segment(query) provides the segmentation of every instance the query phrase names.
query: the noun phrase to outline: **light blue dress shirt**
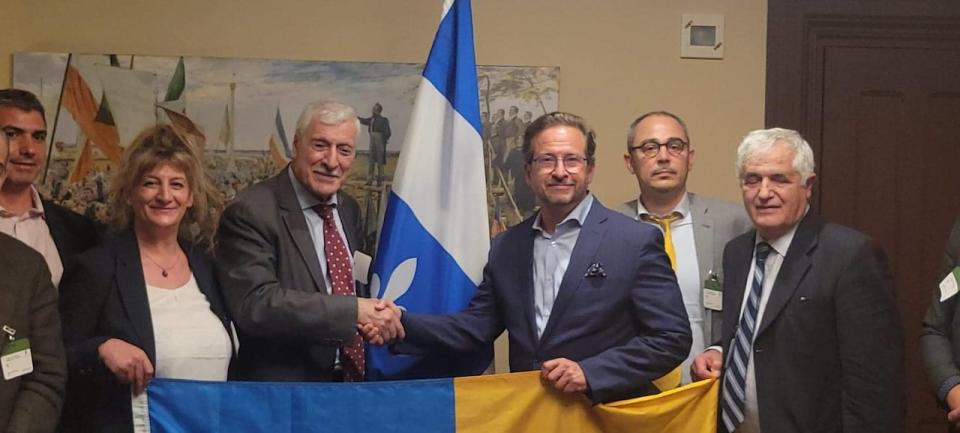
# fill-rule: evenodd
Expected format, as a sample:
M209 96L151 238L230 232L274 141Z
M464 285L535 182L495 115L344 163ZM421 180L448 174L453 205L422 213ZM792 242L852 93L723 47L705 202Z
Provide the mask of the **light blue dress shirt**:
M345 246L350 250L350 246L348 242L341 222L339 213L337 195L333 194L327 201L323 201L307 190L294 175L291 168L288 172L299 204L308 226L310 235L318 257L323 276L327 294L331 294L332 286L327 270L327 264L325 259L323 221L322 217L311 208L319 204L334 205L333 211L334 219L338 232ZM348 254L352 269L354 263L354 258Z
M535 318L538 338L542 335L551 313L554 301L567 268L582 227L594 201L592 194L588 194L556 227L553 233L546 233L541 226L541 217L538 215L531 228L536 232L533 249L533 278L534 286Z

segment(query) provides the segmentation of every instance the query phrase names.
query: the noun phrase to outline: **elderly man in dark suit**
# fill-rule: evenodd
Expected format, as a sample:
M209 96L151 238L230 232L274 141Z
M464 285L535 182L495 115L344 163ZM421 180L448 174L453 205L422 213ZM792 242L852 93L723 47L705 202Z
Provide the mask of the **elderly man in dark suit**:
M903 338L885 255L873 241L850 228L826 222L808 211L815 176L813 153L808 143L795 131L776 128L748 133L738 148L737 158L744 203L755 229L730 241L723 253L723 338L694 359L693 375L698 378L722 376L718 431L795 433L804 432L902 432L904 428L904 375Z
M41 197L34 186L40 175L46 162L47 148L47 134L44 107L33 93L17 89L0 89L0 124L10 141L10 152L7 181L0 190L0 231L20 240L42 254L49 267L54 285L58 286L64 270L72 267L78 254L96 245L98 238L98 226L91 220Z
M299 118L294 139L294 157L289 166L277 175L245 190L226 209L221 219L217 242L218 273L228 308L239 329L240 349L235 372L239 380L288 381L358 381L364 378L364 349L356 328L359 323L373 324L386 336L394 337L401 330L395 308L375 310L376 301L368 299L364 285L356 283L354 275L355 253L363 249L358 205L354 199L341 190L355 156L355 141L359 128L358 116L351 107L335 101L323 101L308 105Z
M66 375L65 357L61 337L60 321L57 309L57 294L42 256L16 239L0 233L0 330L0 352L3 356L2 375L0 382L0 432L54 432L62 405ZM0 138L0 187L5 183L8 149L6 136Z
M436 316L404 314L401 319L407 335L394 349L418 353L440 348L468 353L490 343L506 328L509 332L511 371L540 370L542 377L560 392L584 393L596 402L607 402L658 392L653 381L677 367L687 354L691 343L690 329L677 283L665 253L661 231L605 208L588 190L594 171L595 135L579 116L558 112L544 115L531 123L524 135L523 148L527 157L526 178L541 204L540 212L495 238L478 292L464 311L451 315Z

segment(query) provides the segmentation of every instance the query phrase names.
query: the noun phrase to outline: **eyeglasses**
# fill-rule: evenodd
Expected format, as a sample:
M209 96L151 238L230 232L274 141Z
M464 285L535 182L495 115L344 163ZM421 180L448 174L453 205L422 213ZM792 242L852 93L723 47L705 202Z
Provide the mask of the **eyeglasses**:
M562 161L562 165L567 173L575 174L581 171L588 161L586 157L578 155L565 155L561 157L550 154L546 154L535 157L531 160L531 164L537 172L544 173L553 172L558 165L558 161Z
M630 152L639 150L645 158L654 158L659 152L661 147L665 147L670 155L675 156L680 156L687 150L689 143L677 138L671 138L665 143L660 143L653 139L649 139L642 142L638 145L630 148Z

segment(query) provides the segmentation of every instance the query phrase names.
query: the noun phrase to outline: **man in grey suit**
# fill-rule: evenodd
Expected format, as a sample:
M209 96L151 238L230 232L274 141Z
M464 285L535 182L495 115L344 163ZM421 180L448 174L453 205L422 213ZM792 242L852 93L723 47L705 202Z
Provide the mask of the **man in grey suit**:
M744 204L756 229L731 240L724 251L723 331L721 339L694 360L693 374L696 379L722 376L718 425L719 433L767 433L834 432L853 433L900 432L904 430L904 375L903 338L885 254L871 239L853 229L827 222L810 212L809 202L815 177L813 153L808 143L795 131L775 128L753 131L744 138L737 151L737 163Z
M933 293L933 297L926 313L921 331L920 344L927 374L939 402L948 411L947 418L954 429L960 429L960 363L956 354L960 348L960 323L956 319L960 305L957 301L957 280L955 271L960 263L960 218L954 224L947 243L944 259L943 277L939 286Z
M681 366L682 382L689 383L692 359L710 344L720 338L721 318L719 294L721 260L723 247L732 238L750 229L750 222L742 206L688 192L686 182L694 162L694 153L685 122L674 114L664 111L653 111L642 115L631 123L627 138L627 152L623 157L629 172L637 177L641 193L638 199L625 203L616 210L630 217L659 227L665 235L666 246L679 282L693 337L691 350Z
M365 257L355 253L363 248L357 201L341 190L355 156L355 141L360 126L352 107L334 101L322 101L306 106L299 119L294 140L294 157L289 166L276 176L259 183L242 192L225 210L221 220L217 242L218 271L226 302L239 331L240 349L235 368L235 378L243 380L286 381L354 381L363 379L364 351L356 328L359 323L375 324L384 336L394 337L402 333L396 308L375 309L376 301L368 299L365 286L354 281L356 261L362 263Z

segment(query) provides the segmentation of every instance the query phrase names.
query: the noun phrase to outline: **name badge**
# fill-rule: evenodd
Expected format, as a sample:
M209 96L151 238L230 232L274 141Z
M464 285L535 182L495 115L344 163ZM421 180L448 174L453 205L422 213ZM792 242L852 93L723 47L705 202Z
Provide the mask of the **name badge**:
M958 274L960 274L960 267L956 267L939 283L940 293L940 302L943 302L952 297L958 293Z
M4 380L10 380L33 372L33 364L29 341L26 337L8 342L4 347L0 359L2 367Z
M704 281L703 300L704 308L715 311L722 311L723 296L722 285L717 275L711 272L709 277Z
M371 264L372 264L372 257L357 250L354 254L354 260L353 275L354 279L362 284L369 284L368 277Z

